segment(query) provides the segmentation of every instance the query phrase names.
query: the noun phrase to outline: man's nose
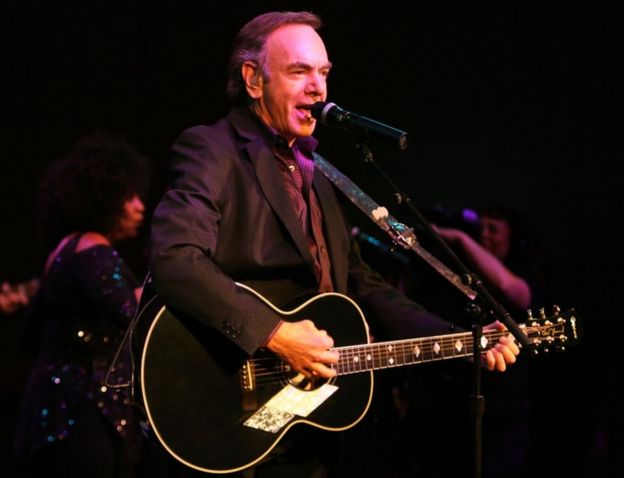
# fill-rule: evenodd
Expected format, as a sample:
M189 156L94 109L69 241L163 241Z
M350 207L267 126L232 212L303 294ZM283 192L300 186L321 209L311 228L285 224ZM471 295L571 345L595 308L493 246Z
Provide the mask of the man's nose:
M310 73L309 80L307 86L306 93L310 94L323 98L325 94L326 90L326 78L324 74L318 73Z

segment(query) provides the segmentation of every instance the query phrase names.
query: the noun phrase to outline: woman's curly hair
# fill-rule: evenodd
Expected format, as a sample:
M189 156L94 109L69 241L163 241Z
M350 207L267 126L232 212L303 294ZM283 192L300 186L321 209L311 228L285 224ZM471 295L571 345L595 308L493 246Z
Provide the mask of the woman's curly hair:
M113 230L123 210L124 202L137 194L144 199L149 185L150 171L147 159L135 147L120 136L107 131L97 131L79 139L68 156L53 163L45 172L39 185L36 207L40 232L46 247L54 247L61 238L72 232L96 231L105 234Z

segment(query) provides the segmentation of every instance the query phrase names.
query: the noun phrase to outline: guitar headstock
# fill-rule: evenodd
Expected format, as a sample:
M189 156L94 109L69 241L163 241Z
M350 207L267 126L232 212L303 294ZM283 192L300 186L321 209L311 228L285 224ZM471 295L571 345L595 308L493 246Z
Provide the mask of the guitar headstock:
M564 351L566 347L576 344L581 339L581 322L579 317L574 308L561 312L560 308L555 305L550 316L546 316L544 308L540 309L538 317L534 317L529 309L526 324L521 324L520 327L530 340L532 352L536 354L541 351L548 352L552 350L559 351Z

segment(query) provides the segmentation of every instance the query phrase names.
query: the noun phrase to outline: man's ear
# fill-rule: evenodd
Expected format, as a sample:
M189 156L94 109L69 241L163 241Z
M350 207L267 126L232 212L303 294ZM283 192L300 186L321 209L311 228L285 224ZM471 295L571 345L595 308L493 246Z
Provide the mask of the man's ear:
M263 78L257 64L250 61L245 61L242 66L242 75L248 95L255 100L259 99L262 95Z

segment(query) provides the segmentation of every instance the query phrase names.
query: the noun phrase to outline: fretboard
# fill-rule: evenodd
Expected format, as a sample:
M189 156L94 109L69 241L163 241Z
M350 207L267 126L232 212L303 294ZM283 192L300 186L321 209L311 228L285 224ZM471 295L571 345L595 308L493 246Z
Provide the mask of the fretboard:
M394 367L469 356L473 354L473 338L471 332L453 334L360 345L340 347L333 349L341 353L338 362L334 367L339 375L356 373ZM487 350L503 334L498 331L487 331L482 334L480 346L481 350Z

